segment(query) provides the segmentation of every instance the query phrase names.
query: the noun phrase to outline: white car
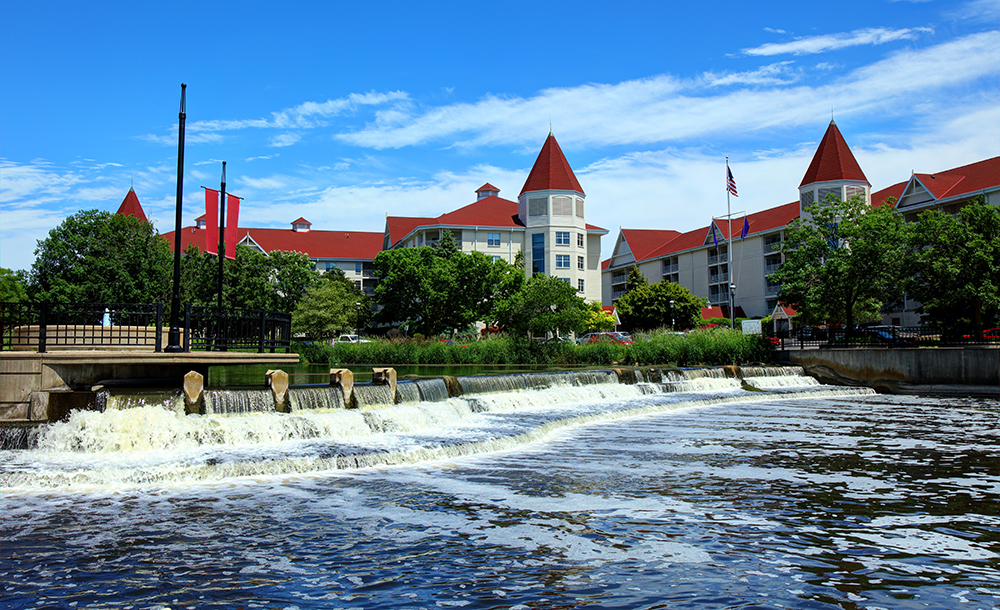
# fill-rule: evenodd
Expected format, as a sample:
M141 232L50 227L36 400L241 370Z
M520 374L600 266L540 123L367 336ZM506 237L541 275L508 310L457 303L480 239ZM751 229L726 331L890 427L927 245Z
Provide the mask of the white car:
M370 343L371 341L364 339L357 335L351 334L344 334L346 335L341 335L338 339L330 341L333 346L339 343Z

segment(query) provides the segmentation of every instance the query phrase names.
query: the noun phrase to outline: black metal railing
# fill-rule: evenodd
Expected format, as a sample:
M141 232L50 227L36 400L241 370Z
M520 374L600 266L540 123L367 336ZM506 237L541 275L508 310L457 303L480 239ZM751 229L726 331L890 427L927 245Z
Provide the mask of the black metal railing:
M260 353L267 351L273 353L279 349L290 350L291 329L291 314L264 310L187 306L185 312L185 345L192 349L219 351L255 349Z
M0 302L0 350L35 350L41 353L53 348L82 349L115 348L150 349L161 353L167 342L169 328L164 324L163 304ZM259 353L290 349L291 315L286 313L249 309L186 306L183 331L183 351L194 349L215 350L255 350Z
M808 327L773 333L767 336L778 349L807 349L844 347L849 348L896 348L919 347L940 347L985 344L1000 344L1000 329L974 330L948 330L944 331L933 326L860 326L852 329L836 328L832 329Z

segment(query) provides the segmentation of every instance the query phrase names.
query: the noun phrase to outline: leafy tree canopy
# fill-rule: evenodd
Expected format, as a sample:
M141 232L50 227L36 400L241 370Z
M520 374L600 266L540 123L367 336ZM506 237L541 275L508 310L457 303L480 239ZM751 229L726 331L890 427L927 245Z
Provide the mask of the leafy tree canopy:
M342 333L360 328L367 320L368 303L360 289L351 281L346 279L343 274L326 273L322 280L312 285L298 303L293 314L292 331L297 334L301 333L314 339L331 339Z
M679 329L696 327L701 319L701 309L706 305L706 300L698 297L679 284L664 281L638 287L626 293L616 303L617 312L624 328L629 331L648 330L671 326Z
M169 296L172 271L172 254L167 243L154 230L151 223L132 217L95 210L85 210L70 216L49 232L48 238L39 241L35 252L36 258L28 275L29 295L36 300L63 302L145 303L166 302Z
M888 206L869 208L862 198L855 197L845 202L829 195L824 202L805 208L811 218L804 217L793 222L782 245L785 261L771 279L781 285L779 296L781 302L795 306L799 313L799 324L840 323L850 327L861 321L877 319L883 304L901 298L906 256L908 229L901 218Z
M384 251L378 254L374 262L374 270L379 282L375 290L375 301L383 306L377 318L387 323L405 323L410 332L432 335L467 327L474 322L492 320L494 304L517 290L523 281L524 274L502 260L495 261L481 252L463 253L456 250L449 254L447 247L442 248L439 241L439 247L406 248Z
M15 272L9 269L4 268L0 268L0 302L22 302L28 300L27 286L22 272Z
M535 274L525 282L520 289L501 301L497 308L497 323L514 337L540 336L552 331L580 333L585 328L591 312L583 298L579 297L575 288L563 280L542 274Z
M629 270L626 280L626 290L629 291L643 287L648 285L648 280L641 272L639 268L636 264L633 264Z
M614 316L611 312L603 310L600 302L592 302L587 304L588 312L588 318L586 326L584 330L588 332L614 331L616 325Z
M973 329L977 330L996 325L1000 316L1000 208L986 204L981 198L961 209L956 216L935 210L922 213L913 225L912 250L909 266L910 276L907 285L908 296L922 303L921 311L926 320L938 323L944 331L953 334Z

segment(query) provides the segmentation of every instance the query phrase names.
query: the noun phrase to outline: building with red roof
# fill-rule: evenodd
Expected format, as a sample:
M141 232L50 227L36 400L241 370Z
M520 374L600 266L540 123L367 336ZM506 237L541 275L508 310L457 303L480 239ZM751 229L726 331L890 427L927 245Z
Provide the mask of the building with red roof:
M241 227L237 229L237 244L250 247L264 253L279 251L301 252L309 257L317 271L323 272L338 268L368 294L373 294L376 281L373 275L373 260L382 248L383 234L375 232L312 230L310 222L302 217L292 221L290 229L257 228ZM181 247L183 253L192 244L202 251L206 248L207 233L205 215L196 219L196 225L181 228ZM174 245L174 231L163 234L172 249Z
M750 317L762 317L780 310L780 316L794 316L794 309L778 305L779 286L769 278L784 260L780 248L789 224L807 213L805 209L831 195L842 201L858 195L874 208L895 201L895 209L909 219L924 210L934 208L952 212L979 195L992 205L1000 205L1000 156L935 174L913 174L910 179L873 192L868 180L835 122L831 121L800 183L798 200L731 220L732 242L729 235L730 223L716 219L706 226L683 233L671 230L621 229L610 258L602 262L602 302L611 304L625 293L628 270L635 264L650 282L665 280L682 284L696 295L707 299L710 306L728 306L730 291L735 290L737 312L742 308ZM892 317L892 322L916 323L915 316L901 314L900 318Z
M526 274L543 273L568 281L588 302L601 300L600 239L608 230L585 223L585 193L554 136L550 131L516 201L500 198L500 190L488 182L476 190L477 201L436 217L388 217L381 248L435 246L446 229L461 250L467 252L478 251L513 264L519 252L523 252Z
M117 215L132 216L143 221L148 221L143 209L133 188L131 187L116 212Z

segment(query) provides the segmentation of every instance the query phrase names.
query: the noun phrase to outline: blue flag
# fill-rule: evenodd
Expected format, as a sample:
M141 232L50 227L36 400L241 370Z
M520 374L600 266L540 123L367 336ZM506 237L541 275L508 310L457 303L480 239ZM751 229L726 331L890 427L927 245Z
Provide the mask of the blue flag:
M712 228L712 236L713 242L715 246L718 246L718 242L716 236L715 225L713 221Z
M747 217L744 217L744 224L741 233L741 240L745 240L745 239L748 234L750 229Z

